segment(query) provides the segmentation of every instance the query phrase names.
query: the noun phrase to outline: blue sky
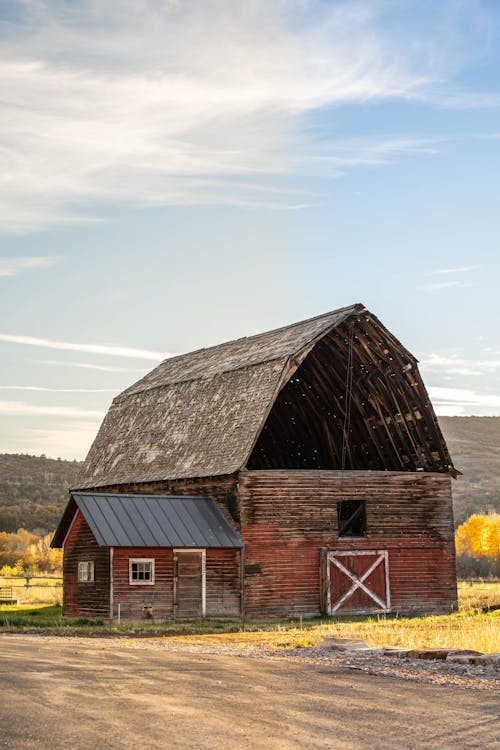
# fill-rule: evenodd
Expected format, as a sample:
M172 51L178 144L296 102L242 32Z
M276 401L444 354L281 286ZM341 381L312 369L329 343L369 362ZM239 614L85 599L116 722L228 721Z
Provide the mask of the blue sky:
M321 2L313 0L161 2L142 0L70 1L24 0L0 6L0 451L41 453L70 458L83 458L112 397L168 355L269 329L355 302L364 302L421 361L421 370L439 414L500 414L500 338L498 333L500 121L500 5L496 2Z

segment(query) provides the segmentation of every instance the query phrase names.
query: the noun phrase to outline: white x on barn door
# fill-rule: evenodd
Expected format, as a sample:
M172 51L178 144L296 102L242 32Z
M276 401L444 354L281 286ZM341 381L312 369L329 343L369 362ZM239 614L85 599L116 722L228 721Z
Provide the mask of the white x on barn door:
M381 613L390 611L390 596L388 562L388 550L352 550L350 551L329 551L327 555L327 568L326 572L327 586L327 614L333 614L339 612L377 612Z

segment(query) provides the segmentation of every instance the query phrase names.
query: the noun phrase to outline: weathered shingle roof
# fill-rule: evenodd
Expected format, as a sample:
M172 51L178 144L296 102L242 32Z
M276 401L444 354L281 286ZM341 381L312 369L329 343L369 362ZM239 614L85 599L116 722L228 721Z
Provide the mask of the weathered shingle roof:
M353 315L358 315L365 307L358 304L260 335L241 339L166 360L115 399L88 454L78 485L78 489L103 487L119 484L229 474L244 466L259 434L278 390L318 339Z
M242 547L242 541L213 499L208 497L187 497L90 493L72 493L72 499L54 536L53 547L62 546L67 530L77 508L81 511L99 546L151 548L164 547L211 548L215 547L232 548Z

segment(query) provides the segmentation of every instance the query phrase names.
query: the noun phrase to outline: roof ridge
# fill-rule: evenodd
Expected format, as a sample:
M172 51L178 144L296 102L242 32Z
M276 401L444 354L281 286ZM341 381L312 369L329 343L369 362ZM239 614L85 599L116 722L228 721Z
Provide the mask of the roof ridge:
M262 336L275 334L285 330L292 329L299 326L349 310L358 311L366 310L364 303L354 303L354 304L346 306L321 314L272 329L263 331L247 336L242 336L238 338L232 339L208 346L188 351L165 359L156 366L158 367L167 362L173 362L183 357L190 356L195 354L244 341L249 341ZM261 360L264 361L272 361L272 357L270 360Z
M259 338L272 337L283 332L293 331L293 329L306 326L310 324L335 315L350 314L365 311L366 307L361 303L356 303L274 329L260 332L251 336L245 336L210 346L187 352L166 359L161 362L151 371L116 396L113 400L115 402L131 395L152 390L169 384L164 381L160 383L149 380L150 376L163 368L174 367L184 359L191 360L202 354L212 355L219 351L248 342L249 348ZM274 352L252 361L244 363L237 361L232 364L228 363L216 372L208 375L202 372L188 374L183 377L173 378L172 383L178 384L206 380L210 379L225 372L233 372L250 368L267 363L287 359L291 352L285 357ZM312 335L311 340L316 337Z

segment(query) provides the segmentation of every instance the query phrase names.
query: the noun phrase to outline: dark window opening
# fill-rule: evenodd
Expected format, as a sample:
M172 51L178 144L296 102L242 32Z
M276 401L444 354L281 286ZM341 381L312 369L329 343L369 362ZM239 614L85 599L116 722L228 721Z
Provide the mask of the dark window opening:
M337 504L338 524L338 537L362 537L366 536L366 528L365 505L364 501L348 500L350 501L342 501Z

